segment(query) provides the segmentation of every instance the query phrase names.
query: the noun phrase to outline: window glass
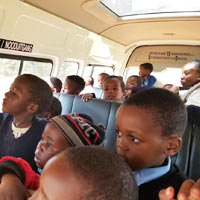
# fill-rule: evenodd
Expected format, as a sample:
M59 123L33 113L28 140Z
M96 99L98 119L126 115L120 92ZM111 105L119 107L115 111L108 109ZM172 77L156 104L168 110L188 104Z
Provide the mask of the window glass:
M93 67L94 66L85 66L83 74L83 78L85 78L92 75Z
M61 66L61 68L59 72L59 76L58 76L62 81L63 82L64 82L67 76L72 75L76 75L78 71L79 67L79 63L75 62L65 61Z
M33 74L47 81L48 82L49 82L50 74L51 76L52 66L53 68L52 63L45 62L33 61L24 61L22 70L21 74L28 73Z
M155 15L174 16L173 12L174 13L176 13L176 16L191 15L191 11L193 15L199 15L200 0L192 0L188 1L178 0L169 1L163 0L152 0L150 1L144 0L103 0L99 2L102 4L116 15L119 17L131 16L144 15Z
M1 112L2 102L2 101L4 97L5 92L7 92L9 90L10 86L14 80L15 78L18 74L19 69L20 65L20 61L18 60L4 58L0 58L0 110Z

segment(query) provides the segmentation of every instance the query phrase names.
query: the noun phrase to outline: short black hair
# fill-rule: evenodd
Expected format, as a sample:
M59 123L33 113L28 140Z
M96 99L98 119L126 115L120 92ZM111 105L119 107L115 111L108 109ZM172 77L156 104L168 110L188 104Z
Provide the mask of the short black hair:
M77 88L77 90L81 91L80 92L84 89L85 85L85 82L83 78L77 75L69 75L71 76L67 76L66 80L69 80L74 82Z
M85 147L78 147L70 148L63 152L68 164L81 181L83 182L85 191L80 198L83 200L125 200L137 200L138 194L138 189L131 170L127 164L115 154L109 151L99 147L89 147L83 146Z
M109 76L110 75L104 72L101 73L97 76L103 76L101 75L105 76Z
M137 83L138 88L139 87L142 86L142 80L140 76L136 75L132 75L127 78L135 78Z
M41 113L41 112L45 111L49 107L51 103L53 98L53 94L50 87L48 83L42 79L32 74L24 74L20 75L16 78L21 78L26 81L28 86L29 86L28 90L31 96L31 101L36 104L38 105L38 109L36 113L35 114Z
M61 103L58 98L57 98L53 96L53 99L49 107L46 112L50 112L52 115L52 117L56 116L61 114L62 110L62 106Z
M150 71L151 73L153 70L153 65L150 63L143 63L139 66L141 66L145 69Z
M112 79L116 79L120 82L120 86L121 86L123 93L125 90L125 84L122 78L118 76L112 75L107 77L103 80L103 84L104 83L109 80Z
M187 115L186 108L183 101L181 99L178 95L171 92L167 90L159 88L150 88L152 89L147 89L135 94L127 99L123 104L124 105L132 105L145 110L146 112L151 113L151 114L156 127L157 126L161 127L162 133L165 136L170 136L177 135L182 137L183 134L187 123Z
M62 88L62 82L59 78L55 77L50 77L50 81L54 87L58 89L58 92L60 92Z
M188 63L195 63L198 69L198 73L200 73L200 59L194 59Z

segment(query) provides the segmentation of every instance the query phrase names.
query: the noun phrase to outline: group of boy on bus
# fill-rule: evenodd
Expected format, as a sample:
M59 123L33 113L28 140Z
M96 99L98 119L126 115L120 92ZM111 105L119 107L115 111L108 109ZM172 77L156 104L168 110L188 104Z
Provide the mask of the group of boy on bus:
M1 177L0 192L1 199L53 199L63 199L67 198L76 199L132 200L141 200L150 199L171 200L175 197L179 200L200 199L200 193L199 180L195 183L187 180L185 176L171 160L171 156L175 155L180 150L182 143L182 138L187 122L187 114L185 105L191 105L199 106L200 64L200 60L194 60L183 66L183 76L180 81L184 87L190 88L185 94L182 100L176 93L160 88L152 88L157 79L151 75L153 67L150 63L141 64L139 76L130 76L125 85L121 77L108 75L104 73L99 75L98 81L103 91L103 99L108 100L123 101L116 114L116 130L117 134L116 149L116 155L101 148L94 148L93 145L100 145L104 140L105 130L95 125L90 116L78 114L69 114L61 115L61 104L55 115L47 115L47 110L53 102L53 92L60 92L62 87L65 94L79 95L84 88L85 82L81 77L74 75L67 77L64 83L55 83L57 79L51 80L52 88L43 80L36 76L29 74L19 75L12 84L3 101L3 111L0 115L0 173ZM85 102L95 96L91 92L82 97ZM128 95L125 90L131 90ZM38 118L38 116L46 119Z

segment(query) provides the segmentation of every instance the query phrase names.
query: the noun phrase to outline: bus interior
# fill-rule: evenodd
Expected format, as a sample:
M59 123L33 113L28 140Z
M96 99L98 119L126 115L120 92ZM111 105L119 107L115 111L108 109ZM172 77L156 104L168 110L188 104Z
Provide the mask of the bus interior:
M149 1L142 0L138 1L126 0L76 0L72 1L60 0L54 1L42 0L0 0L0 81L1 101L5 93L16 76L25 73L30 73L38 76L48 81L51 76L59 77L63 82L68 75L78 75L82 77L92 76L97 86L96 80L99 73L105 72L111 75L122 75L125 82L130 75L138 75L140 63L151 62L154 67L152 74L157 78L158 83L157 87L161 87L165 84L171 84L181 86L180 80L182 73L182 68L189 60L200 58L200 18L199 1L195 0L185 1L178 0L170 1L153 0ZM187 174L191 178L196 180L200 177L198 156L200 152L198 140L200 134L200 128L190 123L186 131L183 148L179 154L174 160ZM63 106L67 106L61 94L59 98ZM112 109L115 114L118 105ZM114 131L114 126L110 128Z

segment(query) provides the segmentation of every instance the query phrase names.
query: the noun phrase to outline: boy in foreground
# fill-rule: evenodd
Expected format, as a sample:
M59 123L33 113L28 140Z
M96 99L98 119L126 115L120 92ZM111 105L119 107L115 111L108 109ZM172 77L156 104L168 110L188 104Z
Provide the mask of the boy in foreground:
M177 166L171 163L171 157L177 153L181 147L182 142L181 138L185 129L187 121L186 109L182 100L175 94L163 89L155 88L142 91L137 94L130 97L121 105L116 114L116 128L118 132L116 146L117 154L127 162L133 171L133 174L139 187L139 200L157 200L158 198L159 191L169 186L173 186L176 194L182 183L186 178L178 168Z

